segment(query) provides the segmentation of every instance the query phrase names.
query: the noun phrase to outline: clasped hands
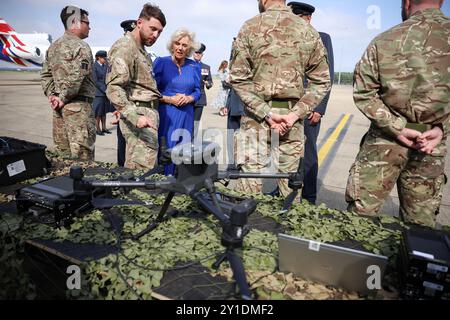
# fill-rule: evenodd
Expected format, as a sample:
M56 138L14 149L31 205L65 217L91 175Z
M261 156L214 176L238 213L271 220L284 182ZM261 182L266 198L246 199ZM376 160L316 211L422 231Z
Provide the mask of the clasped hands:
M282 136L289 132L297 121L299 120L299 117L294 113L292 112L286 115L281 115L274 113L272 113L270 117L266 117L266 121L270 126L270 128L280 135Z
M193 102L194 100L195 99L191 96L185 95L186 94L177 93L176 95L172 96L166 98L167 101L166 102L176 106L179 107L180 107Z
M61 109L65 104L59 97L54 95L50 95L48 98L51 108L56 111L57 110Z
M442 141L443 137L443 131L438 125L429 130L422 133L416 130L404 128L396 138L404 145L412 149L418 150L420 152L428 155L432 153L437 145Z

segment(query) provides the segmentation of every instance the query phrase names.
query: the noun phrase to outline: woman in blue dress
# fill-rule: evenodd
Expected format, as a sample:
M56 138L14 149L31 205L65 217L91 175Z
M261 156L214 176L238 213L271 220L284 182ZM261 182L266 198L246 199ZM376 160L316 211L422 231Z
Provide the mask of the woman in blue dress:
M198 64L194 61L188 58L196 49L195 34L185 29L179 29L172 35L167 47L171 55L166 57L157 58L154 63L153 68L155 79L157 83L158 89L163 96L160 100L158 109L160 118L158 134L159 138L159 145L162 145L161 137L164 137L167 148L171 148L180 143L184 143L191 142L194 126L194 106L196 101L200 98L201 70ZM165 165L165 175L174 175L175 171L175 165Z

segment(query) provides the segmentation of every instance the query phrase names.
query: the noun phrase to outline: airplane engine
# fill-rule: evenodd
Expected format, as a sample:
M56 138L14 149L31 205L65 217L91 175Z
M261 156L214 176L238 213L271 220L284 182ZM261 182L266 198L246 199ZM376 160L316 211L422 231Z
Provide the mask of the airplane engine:
M38 47L18 46L14 46L16 47L11 47L6 50L8 50L14 55L20 58L24 59L31 60L37 63L41 63L44 61L44 57L42 52Z

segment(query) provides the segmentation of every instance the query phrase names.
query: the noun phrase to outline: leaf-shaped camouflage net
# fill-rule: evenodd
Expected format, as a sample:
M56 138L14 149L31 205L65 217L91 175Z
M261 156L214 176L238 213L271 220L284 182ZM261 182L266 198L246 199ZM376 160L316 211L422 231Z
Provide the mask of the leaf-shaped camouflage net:
M232 276L228 263L222 264L219 270L213 270L211 266L220 252L224 249L220 243L221 229L218 222L213 216L204 214L191 198L183 195L175 196L171 204L172 218L162 223L154 230L137 241L126 240L124 235L137 233L145 228L156 217L165 197L164 193L134 190L125 196L114 192L124 199L138 199L152 202L150 206L124 206L109 210L95 210L83 217L76 218L69 228L56 229L51 226L23 221L21 216L3 211L7 202L13 200L11 194L1 195L0 222L0 299L24 299L44 298L22 265L25 258L24 244L27 239L51 240L55 243L92 244L114 248L113 252L99 259L84 259L81 264L82 272L82 288L78 290L67 290L63 292L69 299L145 299L160 298L183 299L223 299L233 296ZM356 294L304 281L291 275L277 273L278 244L276 233L281 232L323 242L353 241L370 252L387 255L394 262L399 244L400 232L385 226L400 225L397 219L389 217L367 219L351 213L330 209L323 205L295 204L291 211L283 215L278 214L283 204L282 199L268 196L243 194L227 189L218 189L231 196L254 197L259 203L256 211L249 219L250 231L246 237L241 251L249 282L257 298L262 299L356 299L361 298ZM102 179L115 179L122 171L110 164L88 163L75 163L91 169L87 173L87 178ZM74 161L61 159L50 153L54 169L51 176L65 175ZM138 176L143 172L134 172ZM152 179L161 179L159 175Z

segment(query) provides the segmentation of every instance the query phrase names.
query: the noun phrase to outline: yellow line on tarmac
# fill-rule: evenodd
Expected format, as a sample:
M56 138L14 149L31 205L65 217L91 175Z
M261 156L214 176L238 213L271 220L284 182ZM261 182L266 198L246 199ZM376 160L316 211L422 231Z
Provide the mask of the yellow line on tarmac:
M318 166L320 167L323 162L326 158L328 154L337 140L338 137L341 132L350 118L350 114L346 114L342 119L338 125L321 148L319 151L318 158Z

